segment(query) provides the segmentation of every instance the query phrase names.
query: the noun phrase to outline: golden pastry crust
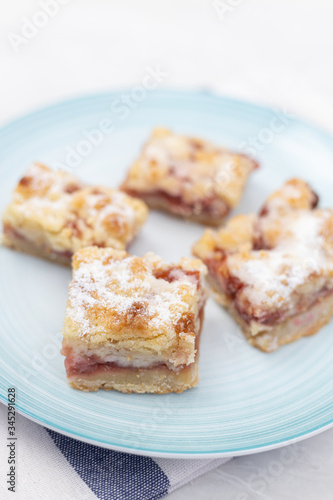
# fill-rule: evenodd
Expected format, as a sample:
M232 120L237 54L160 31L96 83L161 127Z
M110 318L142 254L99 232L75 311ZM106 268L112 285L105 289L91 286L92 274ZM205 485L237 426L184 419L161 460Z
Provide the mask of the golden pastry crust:
M201 139L177 135L168 130L160 128L153 131L152 136L144 147L138 159L131 167L127 177L122 186L125 191L143 199L152 207L165 210L186 218L214 225L221 223L230 210L237 205L242 195L248 176L258 166L255 162L244 155L234 153L226 149L219 148L208 142Z
M275 336L275 342L270 343L276 348L283 343L281 325L285 324L284 332L289 328L289 321L302 315L319 303L329 301L329 297L333 292L333 211L316 209L318 197L303 180L293 179L285 184L281 189L269 197L259 215L237 216L217 231L207 230L199 242L194 245L193 254L201 258L207 265L213 290L219 302L226 306L241 325L247 337L251 337L251 343L263 348L263 343L259 341L268 331L270 340ZM293 340L292 333L288 332L288 338ZM296 338L302 336L299 328ZM323 324L318 320L318 330ZM307 335L305 327L303 335Z
M88 247L77 252L73 259L73 279L69 288L69 295L63 332L63 353L66 357L66 365L69 381L80 378L81 365L88 381L95 374L89 372L92 364L93 371L106 365L115 372L115 367L129 368L128 370L167 368L172 372L172 377L196 361L199 335L201 330L203 310L206 298L206 292L203 284L206 268L199 259L182 259L178 264L166 265L161 258L149 253L142 257L131 256L126 252L108 248ZM116 385L122 384L118 377ZM97 380L103 379L103 374L99 378L97 373Z
M108 246L123 249L130 243L146 220L148 211L146 205L140 200L131 197L119 191L99 186L86 186L74 176L65 172L56 172L43 165L34 164L20 181L13 194L13 198L3 215L3 224L4 228L3 243L13 248L57 260L70 265L71 255L77 250L88 245Z

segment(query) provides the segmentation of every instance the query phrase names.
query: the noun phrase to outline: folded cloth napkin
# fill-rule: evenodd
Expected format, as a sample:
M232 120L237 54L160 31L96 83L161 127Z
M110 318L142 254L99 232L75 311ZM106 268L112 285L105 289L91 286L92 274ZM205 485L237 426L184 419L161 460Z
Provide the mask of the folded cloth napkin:
M0 446L2 450L0 454L0 500L11 499L26 500L148 500L159 499L204 473L224 463L228 459L205 459L193 460L154 458L127 454L106 449L79 441L47 429L19 415L16 419L17 449L16 478L16 495L7 490L6 475L9 467L5 450L7 440L6 409L5 405L0 405Z

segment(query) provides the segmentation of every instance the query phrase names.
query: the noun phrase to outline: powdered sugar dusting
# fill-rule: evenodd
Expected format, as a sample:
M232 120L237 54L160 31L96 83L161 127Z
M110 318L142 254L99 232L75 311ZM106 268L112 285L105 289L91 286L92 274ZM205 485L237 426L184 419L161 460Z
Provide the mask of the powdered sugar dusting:
M268 304L280 307L288 300L296 288L304 284L311 275L320 273L327 268L327 258L323 250L324 239L321 232L325 222L330 215L330 211L324 212L299 211L295 216L291 218L289 224L287 218L285 223L289 236L274 249L267 251L252 251L247 259L243 259L239 254L228 257L228 263L232 272L241 282L245 283L245 287L242 292L244 297L248 298L251 303L262 306Z
M85 246L97 242L112 246L117 238L121 247L131 240L138 230L138 220L141 213L130 197L123 192L103 187L90 187L83 184L74 176L66 172L56 172L42 165L35 164L26 173L14 193L14 201L13 206L16 212L30 218L37 218L42 221L44 226L56 233L71 226L74 221L81 232L73 233L76 238L88 238L85 242Z
M55 172L39 164L33 164L26 173L25 178L29 180L29 187L28 196L20 191L16 191L14 195L14 199L17 203L17 210L30 215L36 214L40 216L47 215L50 219L58 217L59 212L69 210L69 206L72 195L66 191L69 186L82 186L78 179L69 173L61 172Z
M111 197L106 196L106 193L97 194L91 193L86 198L88 217L92 217L98 226L106 219L110 217L117 218L119 224L135 224L135 213L134 209L126 200L126 196L124 193L114 190ZM108 202L101 208L99 206L100 200L106 197Z
M284 186L283 191L284 197L288 199L297 199L301 198L302 194L302 193L299 188L294 185L290 184L288 184Z
M57 219L60 212L68 211L69 205L68 195L58 197L60 198L52 199L45 197L34 196L28 199L24 200L17 206L17 210L27 215L32 216L36 214L42 217L46 215L51 219L49 220Z
M235 170L236 162L236 155L224 149L216 147L207 141L200 141L193 138L169 133L164 135L152 138L146 146L141 160L144 164L152 162L159 165L159 169L167 172L167 176L163 178L163 182L167 182L168 189L171 189L170 184L170 177L179 180L178 185L173 184L172 191L180 193L185 190L190 196L191 190L195 186L196 190L193 195L194 197L223 192L226 186L237 177Z
M191 308L185 296L195 296L197 292L193 278L180 271L179 278L171 282L155 277L153 271L163 263L158 258L147 255L141 258L128 256L120 260L110 259L106 264L101 258L81 263L79 267L74 273L73 280L70 286L67 315L77 326L82 335L89 333L94 327L92 309L97 307L101 315L98 327L99 333L103 332L103 326L107 317L112 317L112 321L123 321L129 316L139 314L150 328L154 330L157 335L176 323Z

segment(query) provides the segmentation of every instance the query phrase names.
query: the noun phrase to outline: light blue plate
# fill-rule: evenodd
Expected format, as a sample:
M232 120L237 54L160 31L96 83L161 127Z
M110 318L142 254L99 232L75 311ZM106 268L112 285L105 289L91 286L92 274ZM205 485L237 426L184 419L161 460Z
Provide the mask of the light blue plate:
M314 336L291 344L272 354L265 354L249 346L227 314L211 299L207 305L200 360L201 379L198 387L179 395L126 395L115 392L84 393L71 389L66 382L62 357L59 353L60 335L71 271L43 260L0 248L0 397L5 402L8 386L17 387L17 409L26 416L48 427L81 440L118 450L165 457L206 457L236 455L266 450L308 437L333 425L333 326L329 325ZM117 186L152 128L161 125L188 134L194 134L235 149L248 149L253 141L262 168L252 176L238 212L257 211L267 195L290 177L299 176L308 180L321 195L322 206L332 206L333 168L333 139L309 125L285 115L277 119L273 110L200 92L154 91L127 113L114 103L122 93L109 93L76 99L43 109L9 124L0 131L0 209L4 208L18 179L32 161L37 160L55 166L77 163L74 172L88 182ZM157 213L151 213L149 220L133 247L133 252L140 255L150 249L171 261L190 254L190 247L202 234L203 228ZM94 145L81 142L106 119L113 121L113 132L93 135ZM81 156L67 158L70 148L79 149Z

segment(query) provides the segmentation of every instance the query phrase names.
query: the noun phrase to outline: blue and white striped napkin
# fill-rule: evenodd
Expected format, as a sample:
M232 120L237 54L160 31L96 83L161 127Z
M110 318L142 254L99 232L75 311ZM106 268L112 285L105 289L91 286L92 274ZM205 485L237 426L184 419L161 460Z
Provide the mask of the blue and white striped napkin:
M159 499L197 477L223 464L227 459L193 460L150 458L112 451L81 442L47 429L19 415L16 422L17 434L17 483L16 494L7 491L5 479L8 466L4 452L0 454L0 500L10 499L23 500L147 500ZM0 404L0 446L4 446L7 437L6 418L6 407Z

